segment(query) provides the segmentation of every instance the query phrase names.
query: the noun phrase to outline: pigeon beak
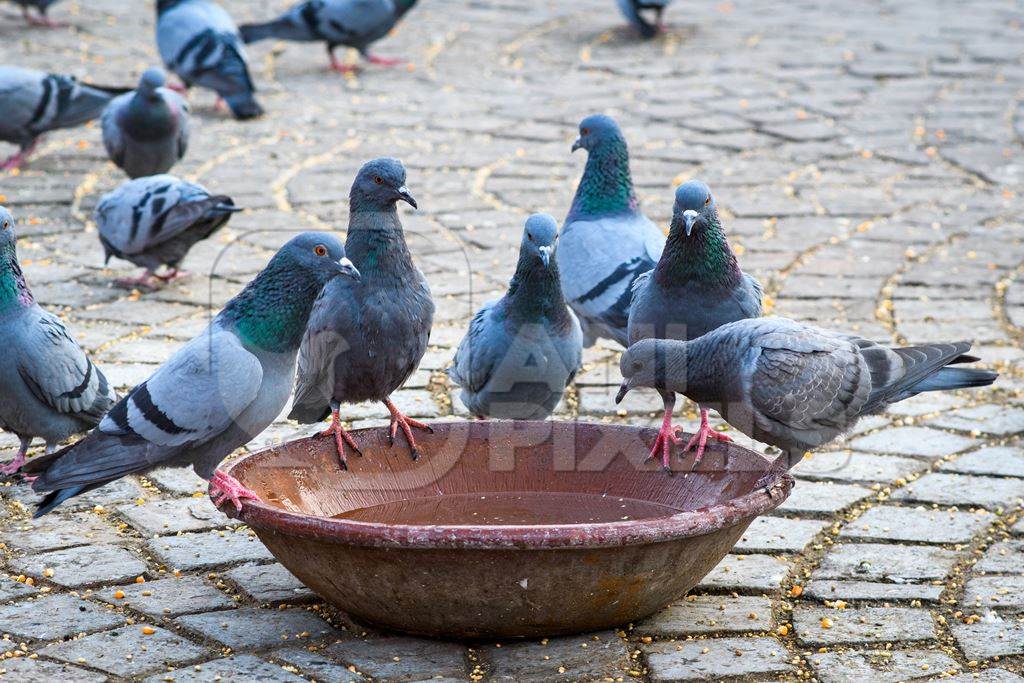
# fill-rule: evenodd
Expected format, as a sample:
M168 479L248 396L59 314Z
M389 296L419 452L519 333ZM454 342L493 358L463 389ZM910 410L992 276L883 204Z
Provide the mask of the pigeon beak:
M685 233L688 238L690 236L694 225L700 216L695 210L686 210L683 214Z
M550 259L553 248L552 246L543 246L538 248L542 262L546 268L550 265Z
M624 380L621 385L617 394L615 398L615 403L619 405L626 395L631 389L629 385L629 380Z
M398 190L399 198L404 201L411 205L414 209L418 209L418 205L415 199L409 190L406 186L401 186Z
M340 274L346 276L355 280L359 280L361 278L361 274L350 259L346 257L344 257L338 261L339 269Z
M579 149L583 147L582 139L579 136L574 142L571 148L571 152L574 152Z

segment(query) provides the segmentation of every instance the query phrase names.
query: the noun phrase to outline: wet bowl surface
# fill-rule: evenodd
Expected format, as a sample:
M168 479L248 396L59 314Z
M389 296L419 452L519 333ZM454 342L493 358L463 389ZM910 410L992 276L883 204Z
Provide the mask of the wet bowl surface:
M319 595L359 620L381 627L427 636L466 638L535 637L613 627L647 616L691 589L724 557L755 517L780 505L794 485L788 474L768 492L753 487L769 465L763 456L733 444L711 446L693 472L693 455L673 458L675 474L664 473L657 463L644 461L657 432L636 427L580 422L481 422L436 422L433 434L417 434L423 456L412 462L402 436L390 448L385 427L351 432L365 455L348 454L349 471L341 470L331 438L311 437L258 452L234 463L228 472L258 494L263 502L246 501L238 514L230 504L221 508L247 523L279 561Z

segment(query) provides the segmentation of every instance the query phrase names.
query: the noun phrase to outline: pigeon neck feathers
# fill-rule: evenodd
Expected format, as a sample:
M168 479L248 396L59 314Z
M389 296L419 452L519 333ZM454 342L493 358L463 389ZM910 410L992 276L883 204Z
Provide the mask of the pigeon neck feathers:
M176 126L176 116L165 99L161 96L154 100L148 100L142 93L136 93L129 102L124 112L123 127L126 133L136 140L142 141L162 139L173 132Z
M549 266L544 266L534 254L525 253L525 248L520 254L516 271L510 282L507 294L510 312L519 317L530 320L545 316L553 318L569 320L568 312L560 284L560 279L557 265L553 259Z
M349 228L345 245L346 253L360 271L362 286L384 279L405 280L407 275L415 269L405 238L395 203L383 207L362 197L353 195L351 199Z
M571 207L568 218L609 215L637 212L639 205L634 190L630 172L628 150L624 139L619 138L606 141L601 146L591 150Z
M717 212L712 212L705 226L686 236L681 220L673 219L662 257L655 269L655 277L658 283L664 286L678 286L690 283L698 283L710 286L732 287L739 283L742 273L718 220Z
M0 314L5 314L13 310L30 307L35 303L33 295L29 289L17 258L13 244L0 251Z

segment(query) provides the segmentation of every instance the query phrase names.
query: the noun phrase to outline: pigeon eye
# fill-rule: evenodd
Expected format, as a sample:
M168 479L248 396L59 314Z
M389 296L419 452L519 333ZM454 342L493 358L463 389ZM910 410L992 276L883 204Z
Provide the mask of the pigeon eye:
M711 197L712 196L708 195L705 201L705 206L709 205L711 201Z
M374 182L379 185L383 184L384 182L383 178L380 176L375 176L374 178Z
M3 230L4 229L6 229L10 227L10 222L6 220L2 223Z
M589 134L589 128L582 128L581 131L581 135L585 136Z
M532 233L528 231L527 234L527 238L532 241L534 240ZM6 228L6 223L5 226Z
M632 363L632 368L633 366L634 371L639 371L643 369L643 365L642 361L638 360L634 360Z
M328 252L327 248L324 245L320 244L315 246L313 250L316 255L321 257L326 256Z

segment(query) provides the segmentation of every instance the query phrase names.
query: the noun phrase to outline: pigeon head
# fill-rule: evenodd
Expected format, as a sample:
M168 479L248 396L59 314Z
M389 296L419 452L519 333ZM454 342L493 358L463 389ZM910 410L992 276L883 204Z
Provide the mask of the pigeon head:
M414 208L418 208L417 202L405 185L406 173L405 168L398 159L384 157L367 162L359 171L351 188L350 201L353 208L391 210L399 200L407 202Z
M526 220L520 251L520 261L526 258L534 261L539 260L546 268L550 265L558 236L558 227L554 218L547 214L533 214Z
M0 253L5 254L9 252L14 252L16 239L14 228L15 222L13 216L6 207L0 206Z
M358 280L360 275L353 263L346 257L343 243L335 236L329 233L317 232L306 232L298 235L287 242L272 259L267 269L277 267L280 260L282 267L291 270L296 270L313 279L321 287L338 275Z
M667 349L665 340L645 339L632 344L620 357L620 371L624 379L614 401L619 404L630 390L640 387L653 388L663 388L665 383L666 353ZM686 342L673 342L677 344Z
M593 152L610 142L624 144L624 138L618 125L610 116L599 114L589 116L583 119L579 125L579 135L572 147L572 151L579 149L585 149L589 152Z
M696 233L718 223L717 214L717 206L709 188L703 181L693 180L682 185L676 190L673 211L672 225L673 229L681 228L687 238Z
M146 94L156 96L156 90L166 85L166 77L163 71L159 68L153 67L145 71L142 75L139 82L138 91Z

